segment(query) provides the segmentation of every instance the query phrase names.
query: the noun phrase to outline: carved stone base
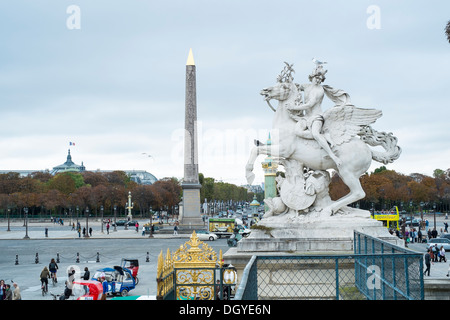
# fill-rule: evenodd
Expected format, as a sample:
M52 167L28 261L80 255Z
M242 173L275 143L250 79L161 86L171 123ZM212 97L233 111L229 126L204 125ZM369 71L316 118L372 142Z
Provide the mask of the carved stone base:
M237 252L245 252L262 253L269 252L326 253L353 252L353 239L355 230L391 243L396 245L403 246L403 241L397 237L390 234L387 228L382 226L382 222L370 218L370 212L351 208L345 208L341 214L325 217L319 212L313 212L306 215L296 216L296 214L286 214L282 216L275 216L267 218L263 218L252 231L249 237L243 239L238 243Z

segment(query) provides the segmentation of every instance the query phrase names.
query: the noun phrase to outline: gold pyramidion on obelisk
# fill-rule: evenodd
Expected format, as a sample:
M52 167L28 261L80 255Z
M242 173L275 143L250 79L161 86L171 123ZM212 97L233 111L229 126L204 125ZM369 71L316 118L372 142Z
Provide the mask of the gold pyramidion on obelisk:
M193 59L192 47L189 52L188 58L186 64L187 65L195 65L194 58Z

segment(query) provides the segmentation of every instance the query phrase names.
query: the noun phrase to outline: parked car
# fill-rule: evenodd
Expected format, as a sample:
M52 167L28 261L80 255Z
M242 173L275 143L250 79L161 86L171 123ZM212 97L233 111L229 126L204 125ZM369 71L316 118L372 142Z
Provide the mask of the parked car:
M422 219L418 218L419 219L413 218L411 223L411 217L407 217L405 220L405 226L411 227L419 227ZM403 220L402 219L399 220L400 224L400 226L403 222Z
M116 222L116 226L123 226L128 225L126 226L134 227L137 222L137 221L118 220ZM112 226L114 226L114 222L112 222Z
M445 233L447 234L442 234L441 233L440 238L446 238L450 240L450 233Z
M200 241L201 240L206 240L213 241L218 239L218 236L215 234L205 230L196 230L196 233Z
M117 220L116 223L112 222L112 226L116 225L117 226L124 226L127 222L127 220Z
M427 247L429 248L436 245L437 244L438 249L440 249L442 245L444 247L445 251L450 251L450 239L444 238L433 238L429 240L428 241Z

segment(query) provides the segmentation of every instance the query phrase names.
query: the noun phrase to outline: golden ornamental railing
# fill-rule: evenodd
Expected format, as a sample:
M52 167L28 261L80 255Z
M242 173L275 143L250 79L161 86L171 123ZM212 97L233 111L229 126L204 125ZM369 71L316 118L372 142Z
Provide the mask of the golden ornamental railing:
M189 240L171 255L169 249L163 258L162 250L158 258L157 273L157 299L169 299L186 300L190 299L201 300L212 300L218 298L219 286L222 290L223 280L223 275L230 272L222 269L223 263L222 251L220 249L219 258L213 249L208 245L200 240L194 230Z
M168 248L166 256L164 259L162 249L158 257L157 270L157 299L163 300L173 291L174 277L173 279L174 274L173 269L173 261L169 250Z

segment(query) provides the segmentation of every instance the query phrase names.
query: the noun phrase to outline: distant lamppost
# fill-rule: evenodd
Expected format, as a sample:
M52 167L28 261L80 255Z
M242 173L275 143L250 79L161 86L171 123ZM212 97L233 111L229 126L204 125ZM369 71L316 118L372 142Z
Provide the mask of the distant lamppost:
M10 214L11 208L10 210L9 205L7 210L8 216L8 226L7 231L11 231L10 228Z
M433 206L434 220L434 229L437 230L436 227L436 205L434 202Z
M423 229L425 225L425 223L423 217L423 208L425 204L423 203L425 202L420 202L420 210L421 216L420 227Z
M116 226L116 217L117 207L118 206L114 205L114 231L117 231Z
M25 219L26 233L24 238L22 239L30 239L28 235L28 209L26 206L24 209L25 217Z
M79 208L77 205L76 210L77 223L77 227L78 229L79 219L78 220L79 213Z
M89 209L87 206L85 210L86 220L86 231L84 237L88 238L89 236L89 230L88 232L89 228L88 223L89 213Z
M150 233L149 238L153 238L153 231L152 233L153 226L152 217L153 215L152 210L152 206L149 207L150 224Z
M404 212L402 212L402 233L404 241L404 246L407 247L406 232L406 213Z
M100 209L101 211L101 233L104 233L103 228L103 222L104 222L103 220L104 208L102 204Z

